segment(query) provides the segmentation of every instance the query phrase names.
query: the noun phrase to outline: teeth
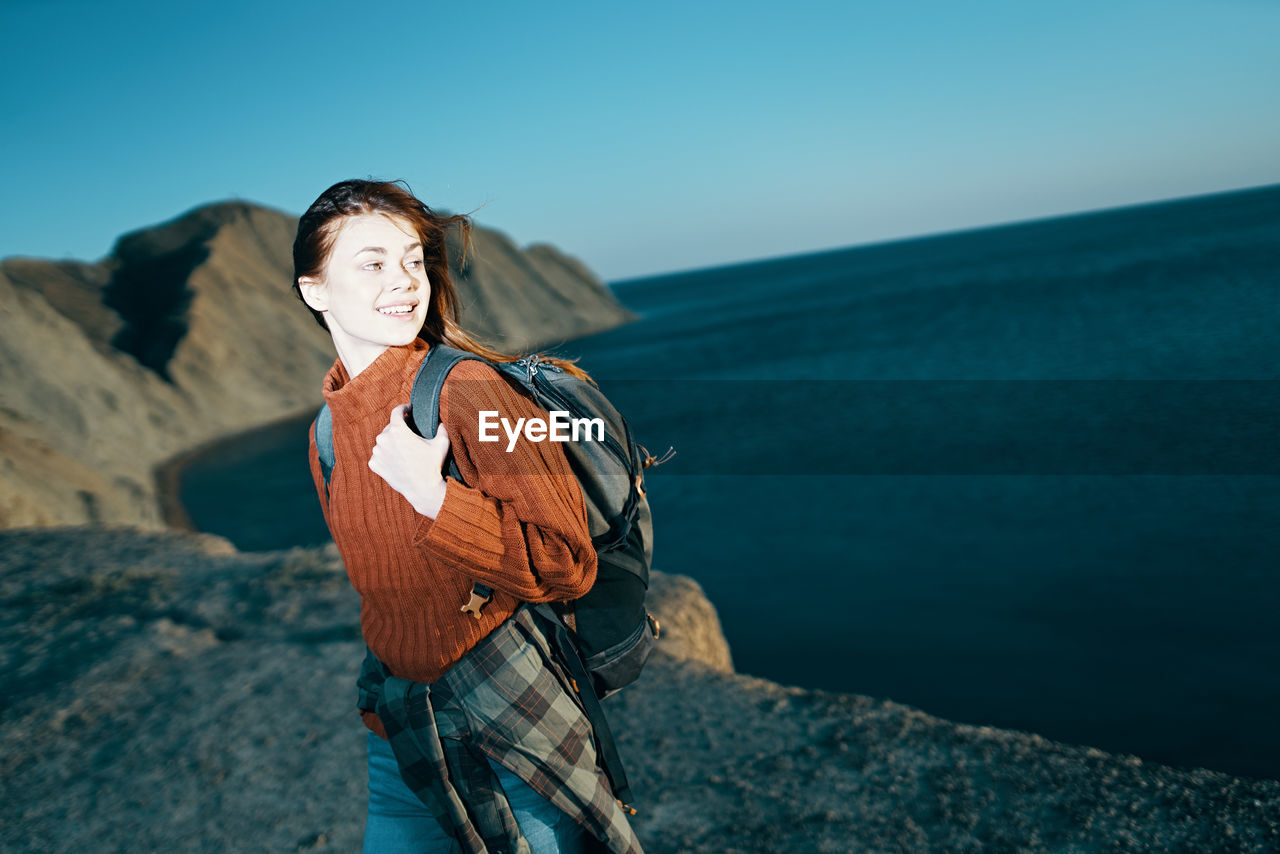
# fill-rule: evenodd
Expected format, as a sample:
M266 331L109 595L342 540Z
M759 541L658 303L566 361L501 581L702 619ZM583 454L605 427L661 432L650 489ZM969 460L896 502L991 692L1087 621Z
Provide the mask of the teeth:
M387 307L378 309L381 313L388 314L403 314L412 312L413 307L408 305L401 305L399 306Z

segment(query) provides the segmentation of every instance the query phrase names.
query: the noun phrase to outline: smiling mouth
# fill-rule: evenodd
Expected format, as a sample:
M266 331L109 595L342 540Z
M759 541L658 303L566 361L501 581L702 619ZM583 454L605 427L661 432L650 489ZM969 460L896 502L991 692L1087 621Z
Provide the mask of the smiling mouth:
M399 304L390 306L380 307L376 310L380 313L389 316L402 316L411 314L414 310L417 304Z

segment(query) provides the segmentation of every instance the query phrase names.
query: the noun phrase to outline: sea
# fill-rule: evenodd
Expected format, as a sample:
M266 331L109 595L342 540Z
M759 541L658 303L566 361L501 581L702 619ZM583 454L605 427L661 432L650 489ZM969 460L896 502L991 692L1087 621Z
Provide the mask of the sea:
M737 670L789 685L885 698L953 721L1015 729L1165 764L1280 780L1280 344L1280 186L610 283L614 294L640 318L627 326L549 348L585 368L626 415L634 435L655 457L672 448L675 456L645 473L654 522L654 568L696 578L718 611ZM328 539L306 463L306 418L233 438L196 459L181 475L180 498L194 525L251 550L318 544Z

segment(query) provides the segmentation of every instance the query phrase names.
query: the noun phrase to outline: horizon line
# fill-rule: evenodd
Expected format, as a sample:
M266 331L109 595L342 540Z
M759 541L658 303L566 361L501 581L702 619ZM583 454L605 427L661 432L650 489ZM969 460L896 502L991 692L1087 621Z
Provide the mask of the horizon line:
M1024 219L1000 221L937 231L912 234L838 246L755 257L604 281L609 288L665 278L810 257L855 250L882 247L919 241L1050 222L1056 220L1105 214L1145 207L1186 202L1242 193L1280 189L1280 181L1271 183L1231 188L1183 196L1164 197L1099 208L1078 209Z

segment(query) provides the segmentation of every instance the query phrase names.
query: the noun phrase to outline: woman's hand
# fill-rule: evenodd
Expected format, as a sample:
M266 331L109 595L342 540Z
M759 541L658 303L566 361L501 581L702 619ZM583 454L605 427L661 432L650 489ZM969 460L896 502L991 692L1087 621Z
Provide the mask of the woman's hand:
M435 519L444 500L446 485L441 472L450 447L448 435L443 424L439 424L434 438L429 440L413 432L406 423L407 404L402 404L392 409L389 422L378 435L368 464L370 469L385 480L389 486L404 497L419 514Z

